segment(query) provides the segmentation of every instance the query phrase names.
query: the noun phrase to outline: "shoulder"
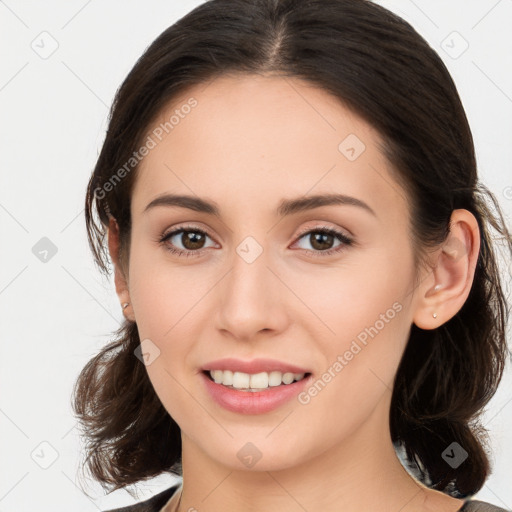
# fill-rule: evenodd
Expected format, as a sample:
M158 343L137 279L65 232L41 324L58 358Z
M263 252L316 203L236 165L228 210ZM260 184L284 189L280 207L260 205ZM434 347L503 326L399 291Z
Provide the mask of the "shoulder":
M464 507L459 512L510 512L510 510L504 509L491 504L486 502L475 500L470 500L465 503Z
M180 486L180 483L176 483L176 484L169 488L157 494L149 499L139 503L121 508L111 509L103 512L159 512L162 507L166 504Z

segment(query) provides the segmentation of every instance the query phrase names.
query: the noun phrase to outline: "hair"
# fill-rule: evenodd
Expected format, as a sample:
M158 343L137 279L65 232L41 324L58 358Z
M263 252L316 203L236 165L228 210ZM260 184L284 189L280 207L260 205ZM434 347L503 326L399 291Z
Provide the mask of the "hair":
M473 138L457 89L440 57L406 20L367 0L211 0L201 4L168 28L148 47L118 89L110 113L107 134L87 188L85 216L89 243L99 270L109 276L109 256L105 242L110 218L115 218L119 227L121 269L128 274L131 224L130 205L138 164L130 172L119 174L143 142L152 123L171 101L191 87L227 74L257 74L299 78L330 93L377 130L383 141L381 149L390 163L397 182L404 188L410 208L410 236L417 271L427 260L428 251L443 244L450 232L450 217L454 209L467 209L477 218L481 241L474 277L469 296L457 314L437 328L425 331L412 324L409 339L396 373L389 418L392 441L404 446L408 460L421 467L420 479L428 486L459 498L474 494L482 487L490 472L487 431L477 419L497 389L507 358L506 328L509 312L500 277L497 252L490 234L491 227L502 236L507 254L512 252L512 241L496 198L478 179ZM73 389L73 408L87 439L87 467L104 488L115 490L166 472L181 475L181 430L156 396L145 367L133 353L140 343L137 324L125 319L112 340L84 366ZM450 467L440 455L454 441L468 453L468 459L457 468Z

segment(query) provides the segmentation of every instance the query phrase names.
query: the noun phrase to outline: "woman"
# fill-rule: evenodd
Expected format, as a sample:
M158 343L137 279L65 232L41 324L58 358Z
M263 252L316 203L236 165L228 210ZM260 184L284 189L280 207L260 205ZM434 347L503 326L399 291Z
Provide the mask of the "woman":
M497 389L506 359L507 307L489 229L492 225L512 247L498 204L495 217L484 200L491 193L478 181L472 136L457 91L442 61L409 24L383 8L364 0L212 0L199 6L168 29L146 50L117 93L104 146L88 186L86 213L89 240L99 268L108 274L108 254L114 265L116 289L126 320L115 339L87 364L77 381L74 406L88 440L88 468L101 483L116 489L167 472L182 476L182 483L124 511L246 510L251 511L446 511L504 510L469 498L482 487L490 471L478 415ZM402 447L418 478L405 470L395 452Z

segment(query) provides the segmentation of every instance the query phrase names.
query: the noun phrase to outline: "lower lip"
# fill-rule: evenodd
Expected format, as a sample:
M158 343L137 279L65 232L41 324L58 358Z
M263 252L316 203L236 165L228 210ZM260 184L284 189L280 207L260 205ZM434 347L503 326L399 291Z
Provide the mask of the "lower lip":
M219 405L228 410L233 412L245 414L260 414L272 411L293 398L298 395L312 378L311 374L307 377L287 385L282 385L268 388L262 391L255 392L249 391L241 391L224 386L215 382L202 372L200 372L208 391L212 397Z

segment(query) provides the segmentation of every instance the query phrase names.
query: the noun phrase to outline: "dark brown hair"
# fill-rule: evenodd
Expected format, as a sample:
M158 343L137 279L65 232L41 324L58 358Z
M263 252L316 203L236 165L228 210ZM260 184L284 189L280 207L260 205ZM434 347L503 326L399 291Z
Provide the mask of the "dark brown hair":
M147 49L118 90L110 114L107 135L87 189L85 211L89 242L99 269L109 275L109 257L104 239L111 215L119 224L121 264L127 275L131 225L130 202L137 171L119 173L141 145L153 120L171 100L191 87L227 73L270 74L300 78L334 95L381 133L384 151L411 205L410 234L418 270L429 250L445 242L453 209L468 209L478 220L481 242L473 284L465 304L453 318L434 330L423 330L414 325L396 375L390 414L392 441L404 445L408 459L422 467L421 479L431 487L459 498L474 494L482 487L490 471L486 431L478 422L479 414L498 388L506 360L506 324L509 316L490 227L503 236L507 258L512 251L512 242L494 195L478 181L472 133L455 86L441 58L407 22L384 8L365 0L213 0L203 3L163 32ZM167 472L181 474L181 431L157 398L144 366L134 354L140 342L136 324L125 320L112 341L87 363L74 386L73 406L88 441L86 465L96 479L113 490ZM442 459L441 453L455 441L469 453L468 459L455 470Z

